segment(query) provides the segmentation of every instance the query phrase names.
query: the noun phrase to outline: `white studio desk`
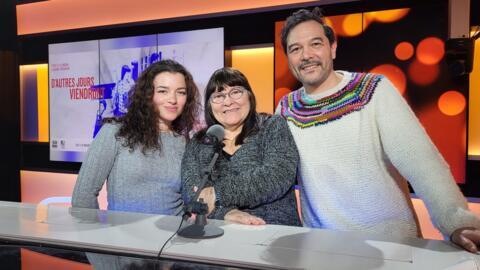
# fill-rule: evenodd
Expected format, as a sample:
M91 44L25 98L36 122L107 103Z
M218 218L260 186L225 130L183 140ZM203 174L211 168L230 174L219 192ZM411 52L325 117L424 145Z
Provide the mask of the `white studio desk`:
M223 236L213 239L202 240L186 239L176 235L165 247L161 258L256 269L450 269L480 269L480 255L475 255L458 249L448 242L443 241L416 239L394 239L351 232L343 232L273 225L259 226L250 226L227 223L210 219L210 222L223 228L225 232ZM26 204L0 201L0 239L41 245L91 251L155 258L164 242L176 231L180 222L180 217L85 209L72 209L67 207Z

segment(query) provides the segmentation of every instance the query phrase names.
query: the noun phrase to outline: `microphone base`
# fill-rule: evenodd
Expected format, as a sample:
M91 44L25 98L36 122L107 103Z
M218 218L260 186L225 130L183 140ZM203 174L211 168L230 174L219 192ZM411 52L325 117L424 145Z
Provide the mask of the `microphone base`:
M178 235L185 238L198 239L206 239L219 237L223 235L224 234L224 230L220 228L213 225L208 224L206 225L201 225L193 224L188 226L181 229L178 233Z

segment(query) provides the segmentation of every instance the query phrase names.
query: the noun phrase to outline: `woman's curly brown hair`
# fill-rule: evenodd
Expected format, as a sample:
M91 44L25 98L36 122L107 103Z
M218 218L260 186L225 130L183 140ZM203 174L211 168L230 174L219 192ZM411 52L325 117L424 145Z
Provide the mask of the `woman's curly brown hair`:
M162 72L179 73L183 75L185 79L187 98L183 111L179 117L173 121L171 127L174 132L185 137L188 141L190 132L193 130L198 111L198 89L191 74L184 66L173 60L162 60L151 65L141 74L132 90L129 94L129 101L128 112L123 116L115 121L121 124L120 128L116 136L117 138L122 137L124 140L123 146L129 147L132 152L136 147L140 146L144 155L147 150L161 150L161 141L159 137L160 130L159 125L160 116L157 107L153 104L154 86L153 82L155 77Z

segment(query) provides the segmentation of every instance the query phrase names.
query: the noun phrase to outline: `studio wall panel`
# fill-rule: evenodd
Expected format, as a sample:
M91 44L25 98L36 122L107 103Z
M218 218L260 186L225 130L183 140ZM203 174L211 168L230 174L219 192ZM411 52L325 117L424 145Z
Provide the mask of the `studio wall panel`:
M322 4L327 4L359 1L357 0L325 0L321 1L303 0L249 0L235 1L213 0L206 1L200 0L167 1L147 0L138 1L122 0L72 0L68 1L60 0L47 1L27 4L17 6L17 26L19 35L92 27L159 20L177 20L195 17L231 13L235 14L252 12L256 10L286 8L283 6Z
M469 108L469 115L468 150L468 154L470 159L480 160L480 39L477 39L475 43L474 62L473 70L470 76Z
M46 205L50 204L71 205L71 198L74 186L77 178L77 174L56 173L48 172L30 171L22 170L20 171L21 193L21 202ZM107 209L106 189L105 184L100 192L98 199L100 208L101 209Z
M21 141L40 142L48 142L49 138L48 96L48 64L36 64L34 65L21 65L19 69L20 85L20 101Z
M2 129L0 133L0 145L2 161L0 164L0 177L2 184L0 191L0 200L15 201L19 201L19 186L20 148L20 97L18 87L19 78L18 71L18 61L17 54L13 51L0 49L0 121ZM4 21L0 18L0 24ZM0 3L0 8L4 7Z
M258 46L260 47L237 49L232 50L232 67L236 68L242 72L247 78L255 94L257 105L257 111L260 112L273 113L274 109L273 98L274 98L273 77L274 72L273 69L273 46Z

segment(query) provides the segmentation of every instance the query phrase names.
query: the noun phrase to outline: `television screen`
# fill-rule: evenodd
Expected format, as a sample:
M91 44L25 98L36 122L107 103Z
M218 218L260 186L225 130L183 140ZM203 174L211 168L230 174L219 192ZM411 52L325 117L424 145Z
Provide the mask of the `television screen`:
M192 74L202 96L209 77L215 70L224 66L224 39L223 28L208 29L152 35L88 41L56 44L49 44L49 86L50 120L50 161L70 161L81 162L85 156L91 142L99 130L103 119L107 117L119 117L126 113L128 105L128 94L138 77L149 65L162 59L173 59L184 65Z

